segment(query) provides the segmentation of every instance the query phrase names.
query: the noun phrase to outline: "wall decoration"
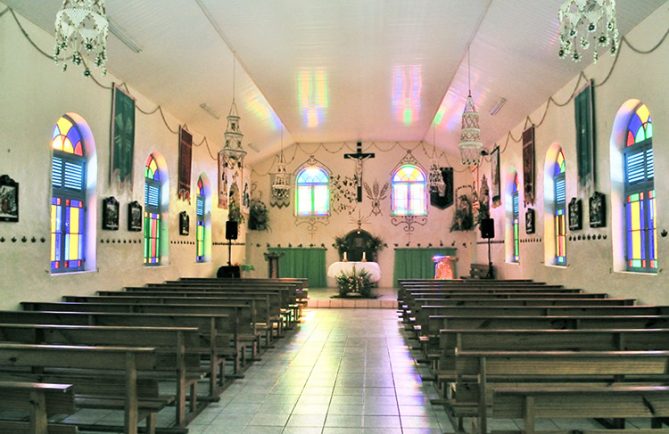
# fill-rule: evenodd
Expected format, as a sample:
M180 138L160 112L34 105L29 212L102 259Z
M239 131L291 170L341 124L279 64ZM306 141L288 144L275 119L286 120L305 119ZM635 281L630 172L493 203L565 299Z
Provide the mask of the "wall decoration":
M218 157L218 170L219 192L219 208L227 209L229 206L230 199L233 195L239 207L241 203L241 196L240 191L243 174L243 168L240 161L226 156L224 152L219 152ZM232 187L236 185L236 188Z
M137 201L133 201L128 204L128 231L141 231L142 227L142 206Z
M533 126L522 132L523 154L523 172L524 194L524 200L525 206L532 204L534 204L535 198L535 127Z
M533 208L529 208L526 210L525 217L525 230L526 234L534 234L535 232L535 211Z
M501 189L500 166L500 150L498 145L491 152L491 166L492 204L492 208L498 208L501 204Z
M119 202L112 196L104 199L103 198L102 205L103 214L102 219L102 229L107 230L119 230Z
M569 230L573 231L582 229L582 201L576 198L572 198L568 206Z
M362 143L357 141L356 153L345 153L344 156L345 159L356 159L356 165L354 177L355 181L356 189L356 202L362 202L362 196L363 182L362 178L363 170L363 160L368 159L375 158L375 153L362 153Z
M417 225L423 226L426 225L428 220L426 216L418 216L408 215L406 216L393 216L391 219L391 223L395 226L402 225L402 229L408 233L414 232L415 228L414 226Z
M604 194L599 192L594 192L592 196L589 199L589 223L591 228L606 227L606 198Z
M278 189L270 188L271 190L270 200L269 203L271 207L279 208L288 207L290 204L290 189ZM270 186L275 185L275 177L278 175L273 173L270 176Z
M435 207L443 210L449 207L453 204L453 193L454 189L453 180L453 168L449 167L440 167L440 172L444 182L439 184L439 189L436 191L430 191L430 204Z
M587 192L594 191L596 170L595 163L595 135L594 88L592 79L588 86L575 97L576 146L577 152L578 183L579 188L583 188Z
M188 211L183 211L179 213L179 234L182 235L189 235L189 216L187 212Z
M453 222L449 231L466 231L474 229L474 220L473 215L472 202L463 189L471 189L473 193L473 188L470 184L465 186L461 186L456 189L457 203L455 212L453 218Z
M339 175L330 176L331 194L331 202L332 210L337 213L342 213L345 211L350 215L355 211L357 204L357 197L356 178Z
M250 171L248 170L242 173L241 198L241 213L248 215L250 210L251 198L251 192Z
M0 221L11 222L19 222L19 184L7 175L2 175L0 178Z
M123 92L119 86L115 84L112 87L112 109L111 130L110 183L118 183L122 186L132 188L135 129L135 99Z
M377 262L378 256L378 252L384 248L384 243L379 237L375 236L364 230L360 229L355 229L343 236L335 237L334 247L338 250L339 261L343 260L345 251L347 255L347 260L354 261L362 261L364 251L364 259L373 262Z
M329 224L329 216L321 216L319 217L310 217L306 218L296 217L295 222L295 226L302 226L302 225L306 226L306 230L311 236L313 238L317 230L319 225L325 226Z
M380 188L378 181L375 180L371 188L368 183L364 183L364 186L367 197L371 200L372 207L371 214L377 216L382 214L381 201L386 199L390 185L387 181Z
M179 126L179 148L178 171L178 188L177 195L180 200L188 201L190 204L191 188L191 178L192 156L192 134L189 133L186 128Z

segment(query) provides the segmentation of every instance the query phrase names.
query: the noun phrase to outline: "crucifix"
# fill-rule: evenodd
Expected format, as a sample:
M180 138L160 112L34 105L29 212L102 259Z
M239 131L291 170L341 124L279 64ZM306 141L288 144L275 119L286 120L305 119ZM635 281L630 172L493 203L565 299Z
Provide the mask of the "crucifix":
M344 159L356 159L355 177L357 189L357 202L362 202L362 178L363 160L370 158L375 158L375 153L362 153L362 143L357 141L356 153L348 153L344 154Z

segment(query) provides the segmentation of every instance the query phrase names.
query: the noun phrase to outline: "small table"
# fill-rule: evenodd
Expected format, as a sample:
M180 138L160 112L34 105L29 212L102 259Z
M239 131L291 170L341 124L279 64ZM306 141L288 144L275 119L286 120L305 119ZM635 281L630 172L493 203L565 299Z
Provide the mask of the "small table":
M342 273L352 274L354 271L357 272L364 270L369 274L370 282L375 283L381 279L381 274L379 265L375 262L364 262L348 261L346 262L334 262L328 267L327 276L333 278Z

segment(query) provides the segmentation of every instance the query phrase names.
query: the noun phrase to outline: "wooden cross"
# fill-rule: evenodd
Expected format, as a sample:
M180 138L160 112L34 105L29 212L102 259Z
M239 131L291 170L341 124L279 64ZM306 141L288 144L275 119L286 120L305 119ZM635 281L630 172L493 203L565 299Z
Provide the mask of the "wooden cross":
M370 158L375 158L375 153L362 153L362 143L357 141L356 153L348 153L344 154L344 159L356 159L356 169L355 176L357 188L357 202L362 202L362 168L363 160Z

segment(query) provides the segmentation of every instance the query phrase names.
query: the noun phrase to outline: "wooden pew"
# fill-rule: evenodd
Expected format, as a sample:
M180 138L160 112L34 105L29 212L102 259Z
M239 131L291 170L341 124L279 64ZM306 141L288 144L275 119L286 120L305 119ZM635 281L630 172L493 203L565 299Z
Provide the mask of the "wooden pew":
M456 351L455 358L456 374L457 380L454 398L449 401L449 406L456 417L470 416L475 415L478 419L479 433L487 433L487 421L490 404L495 405L495 391L497 387L510 389L519 386L535 393L558 393L561 386L573 387L575 382L584 392L589 386L601 392L601 387L622 383L628 377L636 382L643 381L645 386L666 381L669 376L669 351L467 351ZM590 414L585 407L580 414L586 417L599 417L594 412L600 403L594 403ZM609 391L612 400L624 399L613 388ZM609 415L614 418L628 417L624 414ZM565 401L574 394L561 397ZM523 413L523 408L513 410ZM587 402L581 401L583 406L588 406Z
M28 344L116 346L148 347L153 346L157 353L157 364L154 372L148 373L140 372L139 376L153 378L157 375L158 380L166 379L175 382L175 418L177 426L183 427L204 408L198 408L196 387L198 380L202 379L204 371L200 366L200 359L197 349L201 345L198 327L141 327L119 326L94 326L39 324L8 324L0 323L0 338L4 341ZM187 394L190 394L190 406L186 409Z
M210 397L217 396L219 388L224 384L224 368L225 358L233 360L235 377L241 377L239 361L231 335L224 331L229 330L231 318L224 314L177 314L143 313L65 312L19 311L0 311L0 323L57 324L112 326L129 326L172 327L176 326L191 327L198 327L201 343L197 353L209 358L209 365Z
M22 368L62 368L84 370L94 369L99 377L99 370L105 369L110 373L104 379L113 379L114 371L122 373L122 377L117 377L119 384L123 385L124 395L119 397L110 396L100 389L101 396L95 396L74 394L77 407L116 408L119 402L124 410L124 434L137 434L140 416L145 413L147 432L154 433L156 425L156 414L166 404L157 396L140 396L137 377L137 370L152 370L156 365L156 356L154 348L45 345L35 345L8 343L0 343L0 370ZM79 378L72 375L73 383L76 389Z
M0 410L7 410L24 412L29 415L28 421L20 420L0 420L0 432L16 434L75 434L79 431L76 426L48 422L48 418L57 415L72 415L75 411L75 402L72 384L35 383L26 382L0 381Z

